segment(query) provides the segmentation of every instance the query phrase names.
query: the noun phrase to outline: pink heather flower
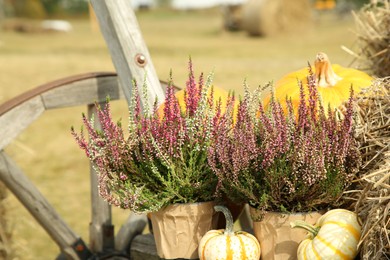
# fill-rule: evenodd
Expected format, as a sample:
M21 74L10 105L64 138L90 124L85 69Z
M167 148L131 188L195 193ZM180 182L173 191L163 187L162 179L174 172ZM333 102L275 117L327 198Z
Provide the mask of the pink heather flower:
M198 85L200 86L199 88L196 83L192 64L191 60L190 59L189 66L189 78L186 84L185 101L186 108L186 112L190 117L194 115L196 111L200 97L201 87L202 85ZM203 84L203 76L201 78L201 82L199 83Z
M166 145L168 149L167 152L168 156L176 157L180 156L179 155L176 150L181 149L177 146L183 141L180 138L183 136L179 133L184 130L184 121L182 117L178 101L174 94L174 88L172 84L169 84L166 97L164 111L164 115L163 119L162 124L155 119L154 124L161 124L157 126L154 127L159 129L159 131L152 132L152 134L157 141L158 142L163 142L165 147ZM158 134L157 136L154 134Z
M307 86L309 94L308 101L308 108L310 116L310 120L317 121L317 113L319 101L319 95L317 89L316 80L311 68L310 63L309 66L309 76L307 76L307 82L308 80Z

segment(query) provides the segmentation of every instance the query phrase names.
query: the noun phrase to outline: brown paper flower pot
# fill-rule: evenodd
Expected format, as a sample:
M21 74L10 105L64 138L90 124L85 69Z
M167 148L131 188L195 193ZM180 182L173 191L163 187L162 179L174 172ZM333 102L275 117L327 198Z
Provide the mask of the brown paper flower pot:
M257 210L251 207L250 210L251 217L253 221L253 227L255 235L259 242L261 247L261 260L290 260L297 259L297 251L299 243L306 237L307 232L299 229L292 229L290 226L290 222L297 220L302 220L313 225L322 214L317 212L289 214L284 214L277 212L267 212L263 215Z
M217 215L214 209L215 202L205 202L201 203L177 204L171 205L157 212L154 212L150 214L153 227L153 232L159 257L165 259L174 259L178 258L191 259L195 259L199 258L198 253L198 246L200 240L206 232L212 229L216 229L218 220Z

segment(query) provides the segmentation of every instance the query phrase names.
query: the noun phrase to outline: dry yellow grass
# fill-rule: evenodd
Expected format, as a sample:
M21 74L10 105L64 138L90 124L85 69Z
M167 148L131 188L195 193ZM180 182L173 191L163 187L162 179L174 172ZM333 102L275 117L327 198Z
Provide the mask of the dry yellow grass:
M192 57L196 72L215 72L214 84L226 89L233 89L242 94L242 84L245 78L251 87L276 80L288 72L303 67L320 51L328 53L334 63L348 65L350 60L348 55L341 50L340 45L352 46L355 39L350 29L353 25L353 19L336 20L321 16L307 33L296 35L281 35L270 38L250 38L243 32L230 33L222 30L222 17L217 9L199 12L174 13L170 11L142 13L138 14L139 22L159 77L164 81L172 68L176 85L183 86L186 78L188 57ZM85 107L48 111L6 148L6 152L13 157L73 229L87 241L90 215L88 163L70 135L69 129L72 124L77 128L81 125L81 113L87 109ZM113 67L104 41L100 34L91 32L89 20L73 20L74 30L67 34L20 34L7 31L0 33L0 103L5 101L38 85L64 77L90 71L112 71ZM14 232L15 249L22 259L53 259L59 252L58 248L45 232L13 196L8 197L8 209ZM114 112L116 117L126 117L126 104L120 101L115 104ZM119 209L114 209L115 224L121 223L129 213Z

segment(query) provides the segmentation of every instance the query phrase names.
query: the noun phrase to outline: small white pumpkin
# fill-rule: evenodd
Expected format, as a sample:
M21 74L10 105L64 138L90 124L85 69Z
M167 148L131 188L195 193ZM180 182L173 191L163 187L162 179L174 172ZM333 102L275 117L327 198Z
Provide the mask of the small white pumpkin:
M233 232L233 220L230 212L225 206L214 206L215 210L223 213L226 219L226 229L214 230L209 231L201 238L199 246L199 256L201 260L239 260L243 259L250 260L256 260L260 259L261 250L260 249L260 244L254 236L244 231L239 231Z
M335 209L329 211L318 219L317 223L313 226L303 221L296 221L290 224L292 228L301 228L305 229L309 232L307 238L300 243L297 253L298 260L310 259L311 260L321 259L344 260L354 259L358 252L358 246L361 234L361 227L358 221L357 215L353 212L343 209Z

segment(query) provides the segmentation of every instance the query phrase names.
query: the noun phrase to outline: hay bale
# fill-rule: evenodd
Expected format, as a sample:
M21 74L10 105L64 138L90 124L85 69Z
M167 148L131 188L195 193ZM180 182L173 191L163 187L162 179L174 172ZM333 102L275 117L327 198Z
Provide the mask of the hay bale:
M357 13L353 12L356 26L357 44L357 49L355 52L347 49L347 51L355 57L359 63L358 66L362 69L367 70L372 74L378 77L385 77L390 76L390 4L388 0L372 0L370 4L363 6Z
M301 30L307 27L310 23L312 19L311 14L312 13L310 1L306 0L297 0L293 1L289 0L249 0L243 5L242 12L242 28L252 36L265 36L274 35L283 32L287 32Z
M360 143L360 149L362 156L363 167L359 174L359 177L353 190L347 192L345 198L353 202L352 206L362 221L362 236L359 245L361 259L370 260L389 259L390 253L390 147L390 77L375 79L372 86L358 95L356 106L357 115L356 120L356 129L357 139Z

